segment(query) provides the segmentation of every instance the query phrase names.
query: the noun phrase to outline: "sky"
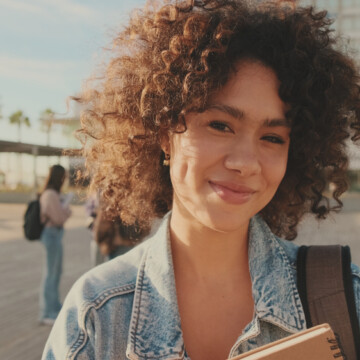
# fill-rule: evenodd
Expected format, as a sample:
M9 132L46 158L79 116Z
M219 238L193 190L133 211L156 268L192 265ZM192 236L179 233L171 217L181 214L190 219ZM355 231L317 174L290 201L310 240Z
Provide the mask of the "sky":
M8 116L18 110L22 110L30 119L32 126L28 128L22 127L21 140L28 143L47 144L46 134L40 131L39 116L48 107L60 116L72 116L72 111L68 112L66 98L80 91L84 80L90 77L104 58L103 47L109 46L114 33L128 20L131 9L144 6L145 0L30 0L0 0L0 106L3 118L0 122L0 139L18 141L17 127L9 125ZM64 138L60 128L54 128L50 137L50 144L56 146L67 146L70 138Z
M17 127L9 124L8 116L18 110L22 110L30 119L32 126L28 128L22 127L21 141L29 143L46 145L47 135L40 130L39 118L42 111L50 107L58 116L70 117L74 114L67 107L67 97L77 94L81 89L83 82L92 75L97 68L104 60L105 53L102 47L110 47L113 36L129 18L130 10L143 6L146 0L69 0L0 0L0 105L2 116L0 120L0 140L18 141ZM18 173L17 169L23 166L28 172L23 178L31 178L32 160L24 155L20 164L16 165L17 159L0 153L0 172L4 171L15 179ZM64 147L79 145L73 138L63 136L61 129L55 127L50 136L50 145ZM44 164L41 168L47 170L48 161L42 158Z
M17 140L17 128L9 125L8 115L18 110L22 110L30 119L32 125L30 129L24 127L21 136L22 141L43 144L46 140L46 135L39 131L40 127L39 116L44 109L50 108L60 116L72 116L72 111L68 112L66 98L80 91L84 80L90 76L104 59L104 52L102 48L110 45L113 34L128 20L129 14L134 7L142 7L146 0L102 0L0 0L0 102L2 117L0 121L0 139L7 140ZM51 144L62 146L56 141L61 140L61 134L51 137Z

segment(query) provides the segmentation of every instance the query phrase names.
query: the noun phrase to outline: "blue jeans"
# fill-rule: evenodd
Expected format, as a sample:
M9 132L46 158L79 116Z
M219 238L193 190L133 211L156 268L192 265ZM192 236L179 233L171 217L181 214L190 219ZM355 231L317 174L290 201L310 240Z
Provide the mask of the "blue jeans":
M46 250L46 266L45 266L42 284L40 296L40 319L48 318L55 319L60 311L61 307L59 292L59 286L62 269L62 261L63 253L62 240L64 231L63 228L51 227L45 227L43 231L40 239Z

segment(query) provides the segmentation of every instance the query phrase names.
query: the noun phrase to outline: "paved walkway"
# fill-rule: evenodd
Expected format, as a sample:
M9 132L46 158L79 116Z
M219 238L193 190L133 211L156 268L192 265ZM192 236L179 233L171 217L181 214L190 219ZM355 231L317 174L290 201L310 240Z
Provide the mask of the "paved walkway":
M39 242L32 243L25 241L22 237L22 218L26 205L12 204L0 204L0 347L0 360L39 360L50 328L37 325L38 307L38 296L43 260L43 250ZM302 225L296 243L311 243L315 244L336 243L349 244L352 249L354 263L360 264L360 197L355 197L347 201L344 213L336 215L333 219L327 220L319 225L316 221L307 219ZM71 286L78 277L90 268L89 252L90 244L90 235L88 230L84 228L85 218L84 209L80 206L74 206L72 217L66 225L66 230L64 240L64 271L61 286L62 298L67 293Z
M39 360L45 343L51 328L47 326L39 326L37 321L38 313L38 295L43 263L43 248L39 242L30 243L22 238L22 217L26 205L0 204L0 334L0 360ZM90 252L89 248L90 234L88 230L84 228L85 215L81 206L72 207L73 215L66 225L66 230L64 238L64 269L61 284L61 293L63 298L71 286L78 277L90 268Z

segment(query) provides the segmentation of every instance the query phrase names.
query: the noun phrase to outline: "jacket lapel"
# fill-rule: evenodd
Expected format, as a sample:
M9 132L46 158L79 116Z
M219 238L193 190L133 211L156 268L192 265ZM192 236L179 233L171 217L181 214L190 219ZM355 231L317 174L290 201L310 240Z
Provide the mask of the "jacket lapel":
M289 332L294 333L306 328L305 321L305 317L296 284L295 273L292 269L288 257L280 243L280 241L270 230L266 223L257 215L251 220L249 234L249 260L250 272L252 280L252 290L258 317L262 320L270 322L284 329Z
M127 352L129 359L147 359L156 358L157 360L164 359L182 359L184 356L184 347L177 301L169 233L169 226L170 214L168 214L157 232L152 239L146 240L149 242L140 265L137 278Z

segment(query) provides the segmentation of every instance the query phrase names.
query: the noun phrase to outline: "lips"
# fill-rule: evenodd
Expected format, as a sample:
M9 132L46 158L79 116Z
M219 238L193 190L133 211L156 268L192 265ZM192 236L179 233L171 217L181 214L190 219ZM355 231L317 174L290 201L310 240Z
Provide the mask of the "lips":
M244 185L234 183L225 181L209 181L210 186L219 197L226 202L233 204L241 204L245 203L250 200L253 195L256 191L253 189Z

